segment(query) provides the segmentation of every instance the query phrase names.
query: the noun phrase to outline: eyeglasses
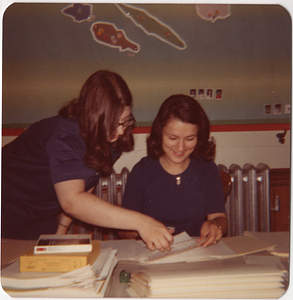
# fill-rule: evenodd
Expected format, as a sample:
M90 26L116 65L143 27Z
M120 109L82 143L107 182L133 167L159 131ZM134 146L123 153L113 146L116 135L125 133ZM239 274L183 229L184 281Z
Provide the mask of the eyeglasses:
M134 124L136 121L133 115L131 114L129 117L129 119L123 122L117 124L117 127L122 126L124 127L122 128L126 128Z

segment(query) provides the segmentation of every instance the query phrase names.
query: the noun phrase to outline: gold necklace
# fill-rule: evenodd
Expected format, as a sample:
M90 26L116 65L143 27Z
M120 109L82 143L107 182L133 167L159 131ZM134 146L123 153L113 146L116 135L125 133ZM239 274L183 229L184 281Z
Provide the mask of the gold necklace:
M170 173L166 170L168 170L166 163L165 162L165 160L166 160L164 156L163 155L160 159L160 163L163 169L167 172ZM175 176L177 186L178 185L182 184L181 183L181 178L182 174L184 171L182 173L178 175L174 175L174 173L173 176ZM172 173L171 173L169 174L173 174Z
M176 184L179 185L181 184L181 174L177 176L176 177Z

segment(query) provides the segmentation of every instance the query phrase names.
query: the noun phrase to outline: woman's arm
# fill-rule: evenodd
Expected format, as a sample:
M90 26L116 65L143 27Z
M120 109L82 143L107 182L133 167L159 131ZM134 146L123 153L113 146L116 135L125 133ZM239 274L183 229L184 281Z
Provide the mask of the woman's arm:
M173 237L164 225L150 217L137 212L122 208L111 204L93 194L85 192L85 184L83 180L70 180L53 184L60 204L65 213L69 214L72 217L91 224L97 226L137 231L150 250L155 250L156 248L161 251L168 250L170 249L170 245L173 241Z
M214 162L210 162L209 166L210 168L206 182L208 183L206 197L206 201L207 209L210 209L210 211L221 211L218 213L213 213L207 214L206 218L206 222L203 223L200 232L200 237L198 241L204 240L202 239L207 238L207 240L202 245L205 247L219 242L222 236L226 234L228 226L227 217L225 212L225 202L223 190L223 186L218 168Z
M129 231L124 231L120 230L122 231L118 231L118 236L122 239L137 239L139 236L138 232L136 231L127 230Z
M62 212L58 217L58 227L56 233L57 234L66 234L71 224L73 219L69 216Z
M58 217L58 226L57 230L55 234L67 234L67 232L72 222L73 218L63 212L61 212L61 213ZM94 189L94 187L88 191L88 193L92 193Z
M147 182L145 178L142 178L147 172L144 166L144 162L140 160L133 168L129 175L128 175L124 193L122 200L121 207L135 211L142 212L143 198L143 192L144 188L142 184L143 182ZM140 237L137 231L126 230L118 230L118 236L122 239L136 239Z
M204 247L206 247L210 245L218 243L222 237L224 235L227 233L228 221L225 213L215 213L213 214L209 214L207 217L207 221L203 223L200 233L200 238L197 240L200 241L204 239L204 238L208 238L208 240L201 245Z

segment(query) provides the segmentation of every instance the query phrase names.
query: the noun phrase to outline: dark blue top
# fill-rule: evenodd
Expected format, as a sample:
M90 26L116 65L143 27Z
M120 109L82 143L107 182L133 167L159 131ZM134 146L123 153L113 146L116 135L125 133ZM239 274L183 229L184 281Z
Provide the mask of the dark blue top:
M97 184L101 174L95 170L86 166L84 162L84 157L86 149L85 144L79 133L79 127L75 118L64 119L60 115L55 117L47 118L33 124L17 138L2 149L2 203L15 209L18 209L18 213L32 222L48 219L57 214L60 213L61 209L53 185L59 182L76 179L81 179L85 181L86 190L88 190Z
M154 160L149 157L143 157L140 162L135 165L128 177L122 204L123 207L144 213L160 221L167 226L175 227L176 231L175 234L185 231L191 236L200 236L200 229L208 214L221 213L225 213L225 203L222 184L219 172L215 163L192 159L187 169L181 175L181 185L176 185L176 176L168 173L164 170L158 160Z

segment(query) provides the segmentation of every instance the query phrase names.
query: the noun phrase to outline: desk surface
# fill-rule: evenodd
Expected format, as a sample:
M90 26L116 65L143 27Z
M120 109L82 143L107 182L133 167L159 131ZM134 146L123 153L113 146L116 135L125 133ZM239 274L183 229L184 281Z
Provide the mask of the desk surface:
M118 250L118 257L116 257L120 260L115 268L113 273L111 282L108 287L106 295L109 297L129 297L126 291L127 283L120 283L119 278L120 271L125 269L134 272L145 267L133 261L124 261L125 257L121 254L119 258L119 253L129 253L129 255L133 255L134 247L133 245L138 242L134 240L112 240L110 241L101 241L101 248L113 248ZM19 258L19 256L25 253L35 245L36 241L20 240L1 240L1 253L2 259L1 263L2 273L5 277L5 268L11 263ZM289 261L288 257L280 257L281 262L286 270L289 271ZM258 251L256 255L271 255L268 251ZM235 263L240 260L244 260L242 256L240 257L229 258L236 261ZM230 241L230 243L236 240L231 238L222 238L223 241ZM159 268L163 266L158 264L153 268ZM282 235L286 238L287 238L287 235ZM200 262L191 262L194 263L202 263Z

